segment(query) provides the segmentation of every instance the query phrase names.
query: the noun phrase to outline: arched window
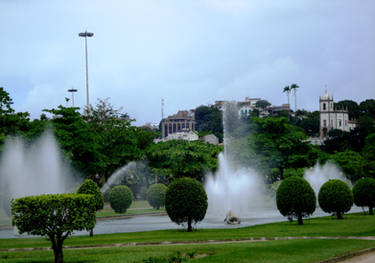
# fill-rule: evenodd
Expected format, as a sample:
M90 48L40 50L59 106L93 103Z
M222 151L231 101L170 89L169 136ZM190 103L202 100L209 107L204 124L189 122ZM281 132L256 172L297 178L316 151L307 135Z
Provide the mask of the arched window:
M326 105L327 104L323 103L323 110L326 110Z

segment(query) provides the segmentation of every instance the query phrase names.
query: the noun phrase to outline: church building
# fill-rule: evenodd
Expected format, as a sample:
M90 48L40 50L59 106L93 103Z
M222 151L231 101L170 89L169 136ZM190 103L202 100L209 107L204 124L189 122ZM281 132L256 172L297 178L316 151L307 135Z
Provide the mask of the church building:
M329 95L327 91L326 91L324 96L320 96L320 138L327 138L329 130L337 129L348 132L355 127L355 123L349 120L349 115L347 109L340 109L336 108L334 104L333 97Z

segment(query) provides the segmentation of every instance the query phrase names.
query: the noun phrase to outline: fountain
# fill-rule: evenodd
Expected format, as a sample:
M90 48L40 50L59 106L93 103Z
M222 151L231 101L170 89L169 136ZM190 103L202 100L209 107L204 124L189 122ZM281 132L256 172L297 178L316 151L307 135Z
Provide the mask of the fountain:
M323 165L322 165L318 163L312 168L306 170L304 174L304 178L308 181L314 190L317 196L318 194L320 189L322 185L326 182L331 179L337 179L341 180L345 182L351 187L352 187L350 180L348 180L340 169L334 164L330 162L328 162Z
M242 154L238 151L238 145L234 145L234 139L242 138L246 138L249 132L240 120L236 103L227 102L224 106L223 118L224 134L224 153L219 154L219 166L216 174L207 174L205 186L208 198L208 202L207 217L219 217L228 219L228 214L231 218L235 217L239 219L242 218L259 217L266 210L276 212L274 201L268 192L263 177L247 164L238 162L238 156Z
M46 131L33 144L28 144L20 138L9 138L5 144L0 159L0 209L5 210L9 214L9 201L13 198L18 198L23 196L45 194L63 193L70 191L77 182L63 157L52 132L53 131Z

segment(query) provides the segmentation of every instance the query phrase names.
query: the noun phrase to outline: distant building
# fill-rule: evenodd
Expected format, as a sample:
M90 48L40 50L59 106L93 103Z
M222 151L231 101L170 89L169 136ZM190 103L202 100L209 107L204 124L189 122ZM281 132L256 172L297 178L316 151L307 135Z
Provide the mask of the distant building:
M280 106L269 106L263 109L263 108L256 107L257 102L262 100L264 99L258 98L252 98L246 97L244 101L237 101L239 102L233 101L237 103L238 111L240 117L246 117L251 115L251 114L254 110L255 109L259 111L259 117L266 117L274 114L280 111L290 111L290 105L288 104L283 104ZM215 101L215 105L219 110L223 110L224 104L230 101L219 100L221 101Z
M191 111L178 111L178 113L174 115L168 117L162 120L161 125L161 137L162 139L172 134L184 132L187 133L193 131L195 131L195 125L194 110L189 110Z
M160 142L164 142L172 140L179 140L194 141L199 140L199 137L197 133L193 131L183 131L181 132L171 133L167 136L163 138L159 139L154 139L155 144L156 143Z
M277 113L282 111L286 111L290 112L290 105L288 104L283 104L280 106L271 106L267 108L269 111L271 115L273 115Z
M327 138L329 130L337 129L348 132L356 127L355 121L349 119L348 110L343 108L339 109L335 107L333 97L329 95L326 91L324 96L320 96L320 100L319 101L320 105L319 110L320 108L320 138Z
M213 134L207 134L209 135L202 136L200 139L204 142L217 145L219 144L219 141L218 137Z

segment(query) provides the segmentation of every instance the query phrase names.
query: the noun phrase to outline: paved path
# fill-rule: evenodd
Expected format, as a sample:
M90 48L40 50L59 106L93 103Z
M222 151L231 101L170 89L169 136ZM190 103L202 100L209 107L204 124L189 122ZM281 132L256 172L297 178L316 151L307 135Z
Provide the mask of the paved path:
M370 252L372 253L368 253L361 255L352 257L352 258L340 261L337 262L346 263L374 263L375 261L375 252Z

